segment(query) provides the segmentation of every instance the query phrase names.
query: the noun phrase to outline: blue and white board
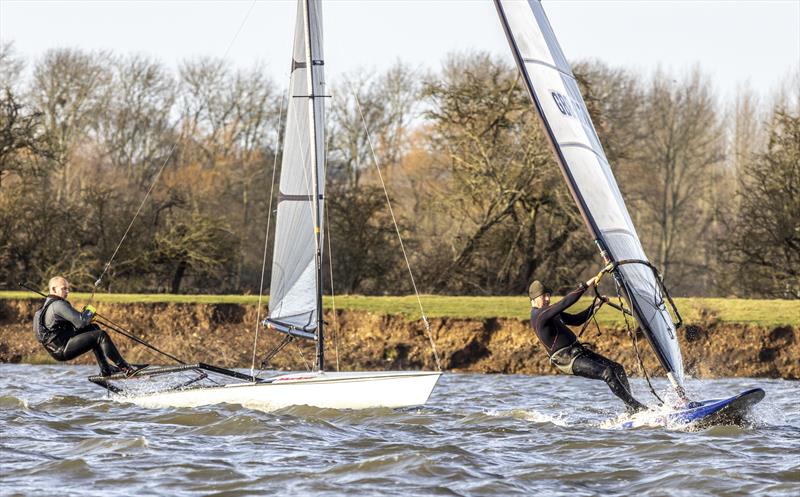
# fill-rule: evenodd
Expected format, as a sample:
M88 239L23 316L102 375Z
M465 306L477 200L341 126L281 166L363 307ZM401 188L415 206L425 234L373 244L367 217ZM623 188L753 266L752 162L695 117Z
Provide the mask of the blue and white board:
M612 428L625 429L647 426L678 426L682 425L709 426L720 424L740 424L749 410L766 396L763 389L755 388L729 398L708 400L697 402L692 402L688 408L669 412L659 412L645 411L623 419L617 419L612 422Z

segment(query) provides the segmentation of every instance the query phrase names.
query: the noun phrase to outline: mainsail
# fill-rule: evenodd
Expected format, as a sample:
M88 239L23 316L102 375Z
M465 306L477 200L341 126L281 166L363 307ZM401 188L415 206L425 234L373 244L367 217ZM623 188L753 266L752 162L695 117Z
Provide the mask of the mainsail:
M321 310L321 274L319 270L321 258L324 181L324 75L323 71L321 6L319 0L305 0L298 3L290 84L290 91L282 158L270 292L269 315L268 320L272 328L315 339Z
M680 389L683 381L683 364L673 322L664 302L664 293L647 259L589 115L575 79L539 1L495 0L495 4L514 56L539 115L545 127L572 195L606 262L637 261L616 266L614 275L635 316L672 383Z

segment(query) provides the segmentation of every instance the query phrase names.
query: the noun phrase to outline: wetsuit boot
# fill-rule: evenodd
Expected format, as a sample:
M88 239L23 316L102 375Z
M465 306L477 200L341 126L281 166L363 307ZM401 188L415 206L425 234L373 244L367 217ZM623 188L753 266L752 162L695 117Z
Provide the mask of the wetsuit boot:
M108 362L105 356L99 348L95 347L93 350L95 357L97 363L100 369L100 375L105 377L110 376L119 370L115 371L116 368L113 368Z
M633 400L634 403L626 404L626 412L629 414L635 414L639 412L644 411L648 409L648 407L634 399Z

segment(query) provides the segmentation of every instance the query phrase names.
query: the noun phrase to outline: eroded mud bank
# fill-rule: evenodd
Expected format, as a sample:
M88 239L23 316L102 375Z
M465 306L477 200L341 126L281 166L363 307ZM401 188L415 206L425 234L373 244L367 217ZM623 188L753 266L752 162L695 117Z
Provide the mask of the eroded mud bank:
M103 304L101 312L159 348L188 362L206 362L228 367L250 367L252 362L256 314L255 306L228 304ZM687 372L698 377L723 377L738 376L800 379L800 345L797 326L766 328L741 324L722 324L710 320L691 324L679 331ZM475 320L436 318L429 321L443 370L495 373L551 374L555 372L525 321L510 319ZM339 310L336 315L327 313L328 333L327 363L329 369L336 369L337 357L341 370L430 369L436 367L423 324L403 317L344 310ZM39 302L34 300L0 300L0 362L48 362L52 361L34 339L30 323ZM591 327L582 340L601 353L621 363L635 376L637 365L630 338L624 329L605 329L600 335ZM315 358L313 348L309 343L296 342L277 355L269 365L275 369L302 369ZM134 362L165 363L145 348L112 333L124 355ZM256 366L282 336L262 330L258 340ZM642 353L647 371L657 371L656 359L641 338ZM77 362L88 363L93 360L90 353Z

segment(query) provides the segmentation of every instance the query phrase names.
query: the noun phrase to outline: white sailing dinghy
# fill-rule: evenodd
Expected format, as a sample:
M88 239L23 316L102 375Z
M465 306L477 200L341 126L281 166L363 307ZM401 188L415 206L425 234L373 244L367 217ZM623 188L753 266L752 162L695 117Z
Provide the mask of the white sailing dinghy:
M167 406L186 407L223 403L270 410L296 405L343 409L388 408L422 405L426 403L440 376L441 372L325 372L324 325L322 314L322 274L324 187L325 170L324 111L325 92L321 0L298 0L289 100L281 170L270 293L269 316L264 322L267 327L285 334L288 340L308 339L316 342L316 369L310 372L279 375L264 379L203 363L144 369L130 379L120 375L89 378L116 395L144 406L157 407Z
M676 394L681 411L661 418L689 423L717 414L726 407L726 416L748 409L764 397L763 389L755 389L729 399L688 403L685 397L683 362L675 331L681 326L681 318L657 270L647 259L570 67L562 51L539 0L494 0L500 20L526 87L547 134L568 187L599 250L604 262L612 273L620 296L626 301L625 307L614 306L634 317L647 338ZM666 306L668 302L673 311L676 323Z

